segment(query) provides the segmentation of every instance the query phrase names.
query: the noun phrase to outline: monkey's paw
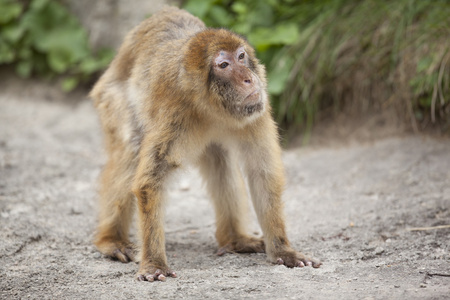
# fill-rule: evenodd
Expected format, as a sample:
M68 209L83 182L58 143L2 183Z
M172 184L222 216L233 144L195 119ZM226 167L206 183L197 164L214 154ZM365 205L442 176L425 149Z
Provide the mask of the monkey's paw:
M275 259L276 263L291 268L296 267L300 267L311 266L315 268L319 268L321 264L322 263L318 260L313 258L308 257L301 253L293 250L289 251L285 251L277 253L276 252Z
M219 257L227 253L261 253L265 252L265 246L264 241L260 238L251 237L247 236L243 236L231 242L222 247L220 247L216 253Z
M123 242L107 240L100 240L95 243L99 251L104 254L112 258L117 259L123 263L127 263L131 261L135 261L136 253L136 246L129 242Z
M147 281L151 282L156 281L166 281L166 278L169 277L175 278L177 277L176 273L169 269L170 268L145 267L141 267L137 274L136 275L137 280L142 281Z

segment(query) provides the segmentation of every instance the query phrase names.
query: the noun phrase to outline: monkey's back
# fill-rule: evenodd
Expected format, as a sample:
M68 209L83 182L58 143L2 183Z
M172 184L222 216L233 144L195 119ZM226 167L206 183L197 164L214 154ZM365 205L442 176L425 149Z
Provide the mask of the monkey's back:
M136 150L140 148L142 130L144 125L159 123L154 120L149 122L150 111L163 111L165 106L170 105L165 97L155 97L155 90L164 85L166 90L173 90L176 86L168 87L175 83L180 71L181 57L180 52L192 36L206 28L202 21L183 10L173 7L167 7L160 12L145 20L127 34L116 56L108 68L96 84L90 94L99 113L101 121L106 137L106 143L109 150L123 152L123 148Z

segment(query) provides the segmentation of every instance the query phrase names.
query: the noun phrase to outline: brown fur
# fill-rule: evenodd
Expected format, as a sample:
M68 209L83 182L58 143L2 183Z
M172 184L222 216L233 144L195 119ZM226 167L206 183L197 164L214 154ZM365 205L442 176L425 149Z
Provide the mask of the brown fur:
M272 119L266 89L265 69L254 56L254 51L244 39L224 29L207 29L201 21L184 11L174 8L169 8L146 20L128 34L116 57L90 93L99 112L106 138L106 146L109 158L101 177L101 208L99 225L95 243L100 251L123 262L134 260L134 246L129 242L128 234L136 196L142 245L138 280L165 280L166 276L176 276L167 266L163 222L164 189L169 175L189 163L197 164L207 183L207 188L215 207L217 223L216 237L220 248L219 255L229 252L266 252L270 260L292 267L308 264L318 267L320 262L310 259L291 249L286 235L281 200L284 178L276 126ZM251 197L264 235L264 240L249 236L245 232L246 189L239 165L243 165L249 184Z

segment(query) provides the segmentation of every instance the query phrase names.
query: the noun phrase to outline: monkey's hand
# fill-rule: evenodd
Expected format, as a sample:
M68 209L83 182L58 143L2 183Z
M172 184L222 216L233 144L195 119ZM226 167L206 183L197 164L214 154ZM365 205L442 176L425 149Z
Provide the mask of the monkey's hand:
M263 239L254 237L244 236L236 238L225 245L219 248L216 254L219 256L221 256L227 253L261 253L265 252L265 245Z
M135 261L136 251L136 246L129 242L125 242L107 239L101 239L96 241L96 245L100 252L112 258L117 259L123 263L127 263L131 261Z
M319 268L321 264L319 260L312 258L306 256L300 252L298 252L294 250L283 250L285 251L280 251L276 253L275 252L274 258L275 256L275 261L277 264L284 265L290 268L297 267L311 266L315 268Z
M171 277L175 278L177 277L176 273L167 267L160 267L154 266L150 263L145 264L141 262L141 264L138 272L136 275L137 280L142 281L147 281L151 282L156 281L165 281L167 277Z

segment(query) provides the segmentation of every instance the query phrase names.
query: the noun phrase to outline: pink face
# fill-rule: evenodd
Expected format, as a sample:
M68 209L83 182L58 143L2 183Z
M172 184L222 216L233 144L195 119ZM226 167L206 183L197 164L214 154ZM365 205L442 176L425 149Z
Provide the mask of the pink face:
M260 111L262 107L261 82L257 76L250 68L250 60L243 46L232 52L223 50L219 51L215 57L213 63L213 72L218 92L226 103L224 105L244 116L253 114L253 112Z

